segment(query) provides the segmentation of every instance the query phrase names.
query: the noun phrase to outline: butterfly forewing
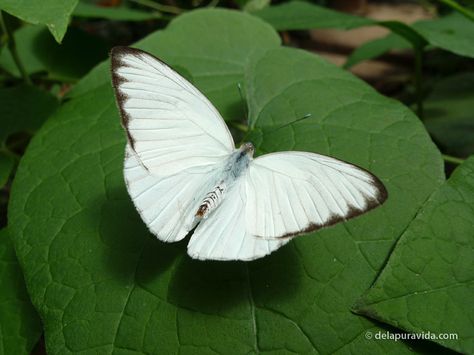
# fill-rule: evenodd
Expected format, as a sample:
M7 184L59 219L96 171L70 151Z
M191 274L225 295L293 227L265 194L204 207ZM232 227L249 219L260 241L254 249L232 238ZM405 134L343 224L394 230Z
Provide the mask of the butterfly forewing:
M158 59L143 51L124 47L115 47L112 52L112 74L116 96L131 147L147 169L157 175L167 176L195 166L211 168L225 159L235 149L233 139L222 118L206 97L185 79Z

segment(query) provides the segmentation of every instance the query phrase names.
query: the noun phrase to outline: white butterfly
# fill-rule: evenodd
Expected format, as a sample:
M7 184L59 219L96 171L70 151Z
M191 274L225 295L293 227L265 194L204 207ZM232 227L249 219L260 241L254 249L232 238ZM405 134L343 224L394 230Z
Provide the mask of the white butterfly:
M383 203L387 197L386 189L376 177L364 169L330 157L306 152L279 152L253 158L254 148L250 142L235 150L234 141L224 121L216 109L199 90L157 58L143 51L125 47L115 47L112 52L112 74L116 97L128 138L124 168L124 175L129 194L146 225L161 241L174 242L181 240L196 226L188 246L188 253L192 258L222 260L253 260L271 253L299 234L310 232L359 215Z

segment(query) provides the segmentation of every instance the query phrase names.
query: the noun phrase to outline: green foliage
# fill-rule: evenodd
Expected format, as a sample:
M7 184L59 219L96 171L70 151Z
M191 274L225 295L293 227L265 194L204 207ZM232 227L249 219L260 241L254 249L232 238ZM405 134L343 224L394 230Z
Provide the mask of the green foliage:
M6 229L0 230L0 277L2 290L0 293L0 354L29 354L37 341L41 333L41 328L40 321L30 301L25 288L22 274L16 258L14 250Z
M48 354L79 353L278 353L443 353L449 349L472 354L473 287L474 161L471 157L445 182L441 155L427 133L446 153L464 157L474 153L473 128L474 74L455 67L474 58L474 27L469 10L450 0L441 1L461 12L408 26L396 21L378 21L342 13L307 2L292 1L269 7L270 0L235 0L242 11L215 10L186 10L175 7L215 6L215 2L179 2L171 6L148 0L124 1L117 7L95 6L96 1L0 0L0 9L28 22L47 25L60 45L45 28L8 20L2 23L4 34L0 49L0 227L6 224L6 204L9 200L8 230L0 230L0 273L3 290L0 294L0 354L29 354L43 329L27 295L24 280L33 304L42 318ZM165 245L151 236L135 210L123 182L123 159L125 139L111 89L109 61L95 65L106 58L111 45L140 38L184 10L165 27L133 45L155 54L195 84L211 100L231 126L241 130L235 137L254 142L258 154L284 150L314 151L364 166L383 180L390 194L384 206L353 220L295 239L276 253L255 262L200 262L186 256L186 242ZM308 52L281 46L277 30L302 30L314 28L348 29L373 25L385 26L392 32L386 37L368 43L353 51L345 68L393 49L415 48L417 63L416 85L419 108L426 107L423 122L396 100L387 99L349 73ZM445 79L422 82L421 52L435 47L452 53L449 71L458 73ZM412 332L457 333L460 339L410 343L367 339L366 333L386 332L388 325ZM445 160L459 164L460 159L444 155ZM65 35L70 16L76 18ZM23 155L26 144L42 125ZM60 96L67 92L61 104L53 94ZM424 74L433 75L428 65Z
M180 16L164 31L153 34L140 43L139 47L158 55L180 70L190 74L195 84L215 102L227 118L237 116L242 110L236 83L245 83L252 127L249 136L261 152L288 149L298 149L331 154L368 168L384 180L391 196L382 208L342 225L299 238L270 257L251 263L200 262L187 258L184 244L166 245L150 236L127 195L122 176L124 139L105 64L94 70L80 83L68 102L47 122L33 140L19 167L12 191L10 219L15 245L32 299L45 324L48 353L88 352L199 353L241 353L271 351L319 352L406 353L411 351L404 343L366 341L363 334L366 329L381 329L373 323L350 313L349 307L371 283L398 236L402 233L423 202L444 179L441 158L419 120L403 105L385 98L348 73L312 55L299 50L278 48L278 38L268 25L249 15L225 10L201 10ZM310 112L311 118L290 124ZM207 28L208 36L201 36L203 26Z
M447 347L462 353L474 353L474 341L472 337L474 306L472 302L474 276L474 212L474 158L470 158L455 171L449 180L431 196L400 239L386 266L374 284L355 306L355 311L411 332L454 333L458 335L458 340L433 340Z
M4 145L6 140L11 134L23 131L31 132L39 128L44 121L55 111L58 105L58 101L52 95L32 86L23 85L10 88L0 88L0 113L2 128L0 132L0 144Z
M43 72L47 72L47 77L52 80L73 81L77 80L83 76L97 63L107 57L108 51L108 47L100 40L80 30L73 28L69 30L61 45L57 44L51 37L44 28L37 26L24 26L14 33L18 54L21 59L26 71L29 75ZM14 76L21 77L20 73L13 59L9 49L5 48L0 55L0 66L5 70Z
M474 109L474 72L465 72L447 78L439 82L425 101L425 124L428 130L437 142L442 145L447 153L463 157L468 155L474 153L474 121L473 117Z
M474 22L459 14L453 14L430 21L421 21L414 24L413 26L432 46L446 50L456 54L472 58L474 58L474 47L472 44L472 40L474 37Z
M78 0L63 0L59 1L55 0L0 0L0 10L3 10L12 15L32 24L41 24L46 25L57 42L61 43L62 40L66 32L70 16L78 2Z

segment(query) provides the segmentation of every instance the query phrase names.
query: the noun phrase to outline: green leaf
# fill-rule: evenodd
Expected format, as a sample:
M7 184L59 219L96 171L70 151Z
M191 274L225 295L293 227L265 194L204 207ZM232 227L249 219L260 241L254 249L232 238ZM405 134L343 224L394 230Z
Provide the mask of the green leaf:
M0 152L0 189L4 187L7 182L14 167L15 160L11 157L7 155L2 152Z
M316 28L335 28L348 29L375 24L375 21L370 19L344 13L328 9L324 7L301 1L291 1L283 4L267 7L260 11L253 12L252 14L259 17L269 23L277 30L302 30Z
M99 68L83 80L82 89L51 118L34 138L20 164L13 188L9 213L15 244L33 302L45 322L47 350L51 354L75 352L122 353L246 353L277 352L314 353L353 352L354 347L365 353L381 352L397 354L411 352L404 343L375 342L363 339L365 329L380 329L370 321L352 314L349 308L359 294L369 286L388 254L394 242L432 191L443 181L442 159L419 120L405 107L378 94L360 80L311 54L291 49L276 49L276 34L260 21L243 13L220 10L201 10L178 17L167 30L153 35L138 46L160 56L162 50L170 63L186 69L205 92L230 87L245 79L253 129L251 136L261 152L293 148L328 153L368 168L385 181L391 197L383 207L348 223L300 238L265 259L254 262L202 262L189 259L185 251L185 243L165 244L151 236L135 210L124 186L122 169L125 139L113 98L109 74ZM274 130L308 113L312 114L310 119ZM227 112L239 99L220 102L220 108ZM204 24L210 37L201 35Z
M401 50L408 49L412 47L410 43L404 38L394 33L393 33L381 38L366 42L354 50L348 58L344 66L345 68L349 68L363 61L378 57L389 51L394 49Z
M128 8L123 6L119 7L105 7L87 3L83 2L79 2L73 12L73 16L77 17L94 18L102 18L111 20L126 21L141 21L159 18L162 16L159 13L153 12L147 12Z
M5 354L29 354L38 340L41 334L41 326L39 318L30 301L26 290L22 273L17 261L14 250L6 229L0 230L0 277L2 284L2 292L0 292L0 353Z
M0 123L1 127L0 134L0 144L4 144L6 140L11 134L24 131L30 132L38 129L45 120L55 111L58 106L58 100L51 95L33 86L23 85L11 88L0 88L0 115L1 119Z
M435 335L442 333L457 334L458 340L436 339L437 343L462 353L474 353L474 340L472 336L474 313L474 305L471 301L474 294L474 216L474 156L457 168L448 181L432 195L402 236L388 262L375 283L355 305L355 311L414 333L429 332Z
M24 26L14 33L18 53L23 63L28 74L33 74L41 72L47 72L49 78L54 80L67 81L75 81L83 76L95 65L106 58L108 53L108 49L107 45L96 37L88 34L76 28L71 28L60 46L49 35L45 29L38 26ZM8 48L5 48L0 55L0 66L14 76L21 77Z
M29 0L25 1L13 0L0 0L0 9L27 22L34 24L42 24L46 25L58 43L60 44L66 32L70 16L79 0L63 0L59 1L55 0Z
M425 125L435 141L443 147L443 151L452 155L465 157L474 153L474 72L464 72L444 79L437 83L433 90L425 100Z
M474 22L457 13L453 13L453 14L430 21L421 21L413 24L413 28L424 37L431 45L451 52L463 56L474 58L474 47L473 43L474 33Z

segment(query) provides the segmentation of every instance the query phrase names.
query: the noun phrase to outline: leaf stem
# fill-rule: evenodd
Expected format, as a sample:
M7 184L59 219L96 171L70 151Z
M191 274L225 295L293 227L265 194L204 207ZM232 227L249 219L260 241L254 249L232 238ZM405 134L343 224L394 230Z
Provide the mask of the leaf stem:
M415 79L414 77L415 85L415 92L416 100L417 114L422 121L424 117L423 100L422 74L423 62L423 48L416 46L414 47L415 63Z
M233 121L229 121L228 123L235 128L245 133L247 133L249 130L248 126L244 124Z
M459 165L463 163L465 160L461 158L456 157L445 154L442 154L443 160L447 162Z
M156 10L160 12L164 12L173 14L178 15L186 11L182 9L174 6L160 4L155 2L151 0L129 0L132 2L151 8Z
M17 51L15 39L11 29L7 20L6 22L3 11L0 11L0 25L2 30L4 34L4 40L7 44L13 59L22 77L26 84L31 85L31 80L28 75L21 61Z
M470 10L469 9L462 6L455 1L453 0L437 0L441 3L447 6L460 13L472 21L474 21L474 13Z
M207 6L205 7L212 8L216 7L219 3L220 0L211 0Z

